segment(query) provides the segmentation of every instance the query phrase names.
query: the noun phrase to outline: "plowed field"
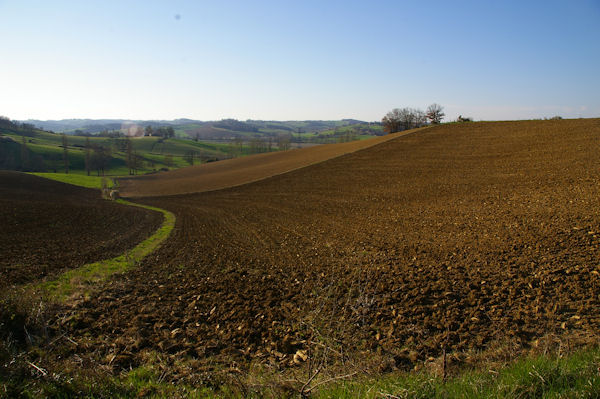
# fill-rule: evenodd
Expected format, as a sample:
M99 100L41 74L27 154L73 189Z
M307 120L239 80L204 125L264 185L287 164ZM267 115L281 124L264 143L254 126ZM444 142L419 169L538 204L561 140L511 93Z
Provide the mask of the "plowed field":
M137 364L145 348L178 358L259 360L279 364L291 364L296 351L331 344L347 353L374 351L395 356L397 367L411 361L402 356L411 350L410 359L440 354L443 346L450 350L484 349L490 342L507 338L525 345L548 333L578 332L592 336L600 329L600 120L580 120L452 124L428 129L315 165L239 187L205 193L159 198L146 198L142 202L170 210L177 215L177 225L167 242L138 268L118 280L108 282L99 296L79 304L65 324L77 341L89 333L86 350L99 352L111 366L126 367Z
M115 203L101 199L99 191L77 187L22 173L0 171L0 282L0 286L25 283L94 261L102 260L119 255L145 238L157 229L163 221L161 213Z
M403 135L414 133L420 129L416 129L409 132L398 133L364 140L345 143L322 145L299 149L261 154L194 166L158 174L119 179L120 195L127 197L137 197L160 196L202 192L215 190L244 184L287 172L375 145Z

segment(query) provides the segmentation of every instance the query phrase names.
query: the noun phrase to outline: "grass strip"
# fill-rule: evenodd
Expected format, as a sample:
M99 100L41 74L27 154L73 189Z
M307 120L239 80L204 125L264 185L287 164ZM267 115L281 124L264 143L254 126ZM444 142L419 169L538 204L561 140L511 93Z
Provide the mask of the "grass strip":
M120 199L115 202L127 205L139 207L160 212L164 215L164 220L162 225L155 233L132 249L119 256L113 258L84 265L76 269L70 270L64 273L54 280L43 282L37 286L55 300L60 301L64 301L75 292L85 294L97 283L105 280L113 274L125 272L133 267L138 263L146 256L153 252L169 235L174 227L176 218L174 214L166 210L150 206L134 203Z
M84 265L76 269L70 270L62 274L55 279L36 284L32 288L41 290L55 301L63 302L76 292L84 295L88 293L95 284L105 280L113 274L125 272L133 267L145 257L154 251L170 234L174 227L176 218L174 214L163 209L131 202L119 198L116 202L125 205L140 207L149 210L161 212L164 216L164 220L160 228L149 237L130 250L119 256L113 258ZM104 177L68 174L44 173L33 173L37 176L87 188L101 189L103 184L108 184L109 188L115 186L114 180Z
M482 367L464 371L444 381L441 377L427 373L409 373L339 382L324 386L315 393L314 398L481 398L600 398L600 347L590 347L581 349L566 356L558 356L550 354L533 356L524 356L504 367L494 370Z
M115 184L112 178L105 177L101 176L89 176L82 174L77 174L69 173L71 174L53 173L40 173L36 172L30 174L49 179L65 183L83 187L87 188L100 189L102 188L103 180L107 183L107 188L113 188Z
M162 368L155 365L141 366L115 376L96 377L75 376L64 382L51 379L39 380L33 385L28 384L24 390L34 396L72 398L95 398L102 397L135 398L161 398L168 397L191 398L291 398L307 397L318 399L364 398L369 399L456 399L492 399L505 398L524 399L547 398L600 398L600 347L586 347L567 355L543 354L532 356L524 356L502 367L492 369L482 366L471 369L464 369L445 380L429 371L404 372L334 381L320 385L316 382L312 391L304 396L297 391L302 385L289 385L289 380L275 374L261 377L269 380L263 384L256 384L257 380L238 376L234 382L214 386L190 385L183 382L175 384L163 380Z

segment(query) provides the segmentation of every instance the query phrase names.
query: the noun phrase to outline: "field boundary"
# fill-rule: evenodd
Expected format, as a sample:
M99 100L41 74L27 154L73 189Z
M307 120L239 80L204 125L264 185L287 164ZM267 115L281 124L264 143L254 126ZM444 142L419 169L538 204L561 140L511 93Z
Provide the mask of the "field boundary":
M127 176L117 178L120 188L120 195L125 198L163 197L210 192L242 186L285 174L367 149L389 141L414 134L432 127L427 126L405 131L374 137L370 139L336 144L329 144L285 151L257 154L250 156L229 159L217 162L187 167L163 173L131 177ZM172 185L177 183L177 189L156 189L165 181L169 181ZM288 164L290 157L295 158L294 162ZM243 174L250 173L249 177Z
M54 299L62 302L75 293L84 294L88 293L94 285L109 278L113 274L126 272L137 265L142 259L156 250L169 236L175 225L176 218L174 214L164 209L132 202L121 199L114 201L124 205L138 207L162 213L164 219L162 224L154 233L131 249L116 257L86 264L74 269L68 270L52 280L32 284L28 286L35 289L40 289L46 294ZM100 190L100 179L90 179L86 176L81 179L73 179L73 176L57 174L58 178L54 178L54 174L35 174L40 177L82 187Z
M86 264L78 268L70 270L52 280L36 284L36 287L41 289L50 296L60 301L64 301L75 293L85 294L96 284L107 279L113 274L126 272L137 265L142 259L153 252L167 239L174 227L176 219L174 214L164 209L135 203L120 199L115 202L126 205L139 207L163 213L164 220L160 228L155 231L152 235L125 253L113 258Z
M174 195L184 195L209 192L213 192L226 189L235 188L251 184L282 175L293 172L329 161L351 154L357 153L384 143L420 132L433 126L425 126L418 128L412 129L409 131L401 132L393 137L388 136L395 134L393 133L377 137L385 137L387 138L367 146L345 152L326 159L320 160L288 170L238 184L224 187L202 191L179 194ZM114 180L118 183L118 178ZM134 199L139 197L130 197ZM340 144L346 144L345 142Z
M88 176L81 174L76 174L72 173L68 174L44 172L26 172L29 174L48 179L85 188L97 189L102 190L103 179L106 183L108 188L116 188L115 185L116 184L114 176Z

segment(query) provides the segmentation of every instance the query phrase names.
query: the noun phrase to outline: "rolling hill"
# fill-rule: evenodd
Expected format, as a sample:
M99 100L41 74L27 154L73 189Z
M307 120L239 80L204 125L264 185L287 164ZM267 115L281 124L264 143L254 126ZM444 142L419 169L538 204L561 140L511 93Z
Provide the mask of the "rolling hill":
M422 129L415 129L410 131L359 141L344 143L323 145L293 150L254 155L190 167L160 174L119 179L121 195L128 197L141 197L190 193L215 190L247 183L300 168L385 142L403 135L416 132Z
M139 268L103 288L98 297L76 310L85 327L69 331L72 336L95 336L94 351L118 341L116 352L128 354L109 366L118 370L140 362L142 354L130 351L143 337L146 349L169 352L181 361L249 363L255 361L278 367L295 367L303 353L319 354L328 347L331 364L366 366L366 360L402 369L442 355L442 349L455 354L490 349L499 340L508 340L519 349L552 334L575 334L590 343L600 325L599 300L600 219L596 210L600 177L600 154L597 150L600 128L599 120L572 120L457 124L424 129L415 134L401 135L361 150L245 185L196 194L142 198L141 202L175 212L178 222L172 237ZM79 356L94 356L88 349Z
M203 122L187 120L163 121L85 120L41 121L31 120L24 124L14 123L3 117L0 124L0 169L42 172L65 172L61 134L34 128L35 123L47 129L64 130L67 134L68 161L70 173L86 173L86 146L89 141L92 162L98 167L90 167L95 172L113 176L130 174L131 157L127 153L127 138L123 136L139 133L142 126L149 126L156 130L168 126L173 127L175 137L165 138L156 135L143 137L131 137L135 174L145 174L163 170L181 168L196 163L209 162L253 154L326 143L346 142L374 137L381 134L381 126L353 120L333 121L300 121L296 122L254 121L241 122L231 119L214 122ZM94 155L96 147L103 151Z
M0 128L0 169L44 172L64 172L62 139L61 135L36 129L26 131L13 129ZM154 172L160 169L168 169L189 166L190 153L194 153L194 162L202 162L213 161L227 158L231 156L228 144L218 143L211 143L173 138L165 139L161 137L139 137L131 139L133 151L138 158L138 173ZM105 150L106 160L105 175L129 175L127 164L127 137L99 137L67 136L69 168L71 173L85 173L86 168L85 163L86 144L89 140L92 156L95 148L101 147ZM248 145L243 145L240 155L248 154L250 150ZM96 168L91 167L93 173L97 173Z
M254 120L240 121L233 119L226 119L218 121L200 121L188 119L177 119L172 121L154 120L90 119L72 119L43 121L30 119L23 122L37 127L41 129L62 133L72 134L76 133L93 134L110 131L118 131L124 134L133 127L143 127L150 126L154 128L173 126L177 137L219 141L230 140L234 138L253 138L272 139L282 135L290 135L293 142L300 143L308 142L321 143L333 143L345 139L349 133L356 138L365 138L369 136L382 134L380 123L359 121L352 119L345 119L337 121L269 121Z
M70 303L51 321L51 328L71 340L35 359L46 367L81 376L101 370L103 376L128 376L119 386L132 386L129 377L155 375L144 382L205 389L238 387L242 398L248 392L272 392L274 397L299 393L314 379L314 386L345 378L380 377L386 373L427 369L453 373L472 368L476 358L493 358L503 365L525 352L555 348L561 357L565 351L598 343L600 295L600 215L597 211L600 194L600 119L464 123L442 125L368 141L310 148L247 158L214 169L195 167L142 179L122 182L140 202L174 212L178 221L166 242L135 268L98 285L88 297ZM524 370L528 384L542 372L534 367ZM564 373L552 367L546 376L562 380ZM591 391L597 392L598 379L590 382ZM590 363L596 376L597 356ZM479 373L471 389L479 389Z

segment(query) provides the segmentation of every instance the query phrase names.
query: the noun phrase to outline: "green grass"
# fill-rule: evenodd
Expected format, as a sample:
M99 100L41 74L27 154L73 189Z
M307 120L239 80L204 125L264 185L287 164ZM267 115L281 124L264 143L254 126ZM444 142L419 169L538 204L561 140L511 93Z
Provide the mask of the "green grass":
M102 189L102 181L105 180L108 188L113 188L115 184L113 179L108 178L104 177L92 176L88 176L85 174L81 174L81 171L79 174L71 173L67 174L61 173L38 173L36 172L31 174L41 177L54 180L61 182L79 186L89 188L98 189Z
M579 350L567 356L542 355L523 357L502 368L491 370L483 366L474 370L464 370L444 381L439 377L426 372L411 372L356 378L349 380L330 380L321 385L317 378L305 390L306 397L318 399L356 398L457 399L489 399L506 398L511 399L558 398L600 398L600 348L593 347ZM150 398L175 397L190 398L258 398L268 397L287 398L298 398L302 383L289 384L290 380L274 372L270 380L260 377L265 383L258 384L250 383L242 376L235 378L236 382L222 385L204 386L200 384L193 386L183 382L172 384L161 377L161 367L149 364L141 366L116 376L93 376L77 375L61 381L48 378L19 387L11 386L10 380L7 384L9 394L14 387L21 393L33 397L93 398L100 397L131 398L141 397Z
M88 264L64 273L54 280L44 282L34 287L40 289L54 299L60 302L64 301L76 291L82 294L86 294L95 285L116 273L123 273L135 266L146 256L153 252L169 235L175 224L175 217L172 213L162 209L140 204L133 203L123 200L117 200L119 203L143 208L160 212L164 214L164 220L162 226L151 236L126 253L111 259L101 261Z
M600 349L596 347L578 351L566 357L543 355L521 358L514 363L498 370L486 370L478 369L464 372L445 381L439 377L424 373L380 377L372 379L340 382L324 387L316 393L315 398L379 398L383 397L418 398L513 398L517 399L536 398L600 398Z
M164 168L178 168L189 166L184 157L189 151L194 151L205 159L223 159L228 157L227 152L228 148L227 144L217 144L197 142L175 138L164 140L158 137L143 137L130 139L134 150L143 161L142 166L138 168L138 174L148 173ZM126 138L121 138L68 136L68 156L70 173L85 173L85 147L87 138L92 146L101 146L110 149L111 157L108 168L104 171L106 175L117 176L128 175L129 171L126 165ZM64 171L62 140L61 135L37 130L25 137L27 147L31 154L30 158L42 157L46 171L52 171L59 172ZM16 132L0 131L6 136L11 138L19 147L22 143L22 136ZM16 148L14 156L19 159L20 150ZM171 155L172 164L168 163L167 156ZM91 173L97 173L94 169Z
M139 207L163 213L164 220L160 228L148 238L126 253L111 259L90 263L64 273L55 279L38 284L33 287L40 289L56 300L63 301L73 294L76 290L84 294L95 284L106 279L113 274L125 272L134 266L146 256L154 251L169 235L175 224L175 215L163 209L134 203L120 199L115 202L126 205ZM109 183L109 187L115 186L113 180L101 177L70 174L40 173L33 173L38 176L88 188L101 189L103 179Z

